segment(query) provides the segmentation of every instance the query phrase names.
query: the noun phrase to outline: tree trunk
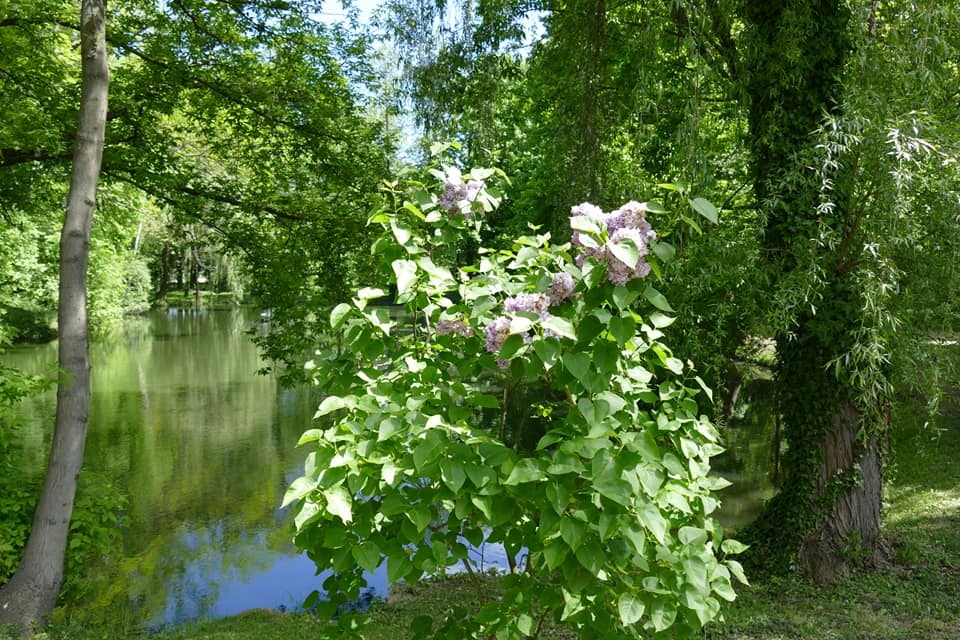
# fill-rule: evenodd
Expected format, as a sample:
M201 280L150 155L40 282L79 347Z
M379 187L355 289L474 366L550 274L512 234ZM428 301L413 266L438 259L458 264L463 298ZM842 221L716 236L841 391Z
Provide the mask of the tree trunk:
M64 559L78 476L82 463L87 428L90 394L86 305L87 289L86 285L90 230L103 150L109 80L105 39L105 0L83 0L80 14L82 71L81 103L68 202L60 242L59 331L59 366L64 373L58 388L55 430L45 478L29 538L19 567L8 583L0 589L0 623L18 625L25 636L31 634L34 624L46 618L54 608L64 578Z
M194 250L194 257L195 261L191 273L191 277L194 293L194 307L199 309L201 305L201 300L200 283L199 279L201 275L199 258L197 250Z
M833 414L834 429L827 434L824 441L824 460L818 469L817 488L818 502L831 511L820 525L803 540L799 554L800 564L818 583L830 583L836 578L837 572L851 563L865 562L874 565L884 562L886 558L885 546L880 537L882 485L882 467L876 437L872 437L865 447L857 442L861 417L852 404L846 403Z
M171 251L170 241L165 241L161 250L160 263L160 272L157 292L154 301L157 303L165 303L169 290Z
M865 418L855 406L856 389L840 380L824 363L845 346L842 337L833 342L824 324L837 321L836 310L849 308L851 300L840 297L835 304L826 303L812 315L801 318L799 328L790 336L782 336L778 344L781 363L778 374L787 447L783 460L784 481L780 493L766 505L764 513L746 533L753 548L754 559L771 569L783 570L796 565L821 583L829 583L851 563L881 563L885 557L885 548L880 537L881 505L883 475L877 436L864 438ZM842 287L833 287L828 294L842 295Z
M742 4L747 33L745 94L749 102L752 167L756 200L766 218L764 239L774 280L788 287L798 287L794 272L805 272L814 259L819 265L819 274L805 273L816 284L805 310L790 317L794 324L777 336L779 363L776 382L787 450L782 459L783 482L780 493L770 501L757 521L740 537L751 544L753 561L776 571L798 565L820 582L829 582L850 560L879 560L883 554L879 531L883 472L875 432L864 420L856 389L846 375L838 375L828 363L849 353L857 338L853 332L863 323L863 302L849 266L857 261L824 248L810 256L818 226L828 226L839 234L856 233L846 217L851 214L843 200L826 209L818 207L823 179L839 184L843 168L838 166L830 176L818 176L814 170L818 140L814 134L826 114L838 114L842 101L842 73L849 54L849 11L841 0L772 0ZM858 247L854 239L843 246Z

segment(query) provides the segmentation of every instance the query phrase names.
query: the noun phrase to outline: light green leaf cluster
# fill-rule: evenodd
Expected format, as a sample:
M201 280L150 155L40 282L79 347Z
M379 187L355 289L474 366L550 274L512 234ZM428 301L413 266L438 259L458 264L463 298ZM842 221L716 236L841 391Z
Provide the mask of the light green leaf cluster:
M389 580L415 580L462 565L477 571L467 545L502 543L511 561L502 597L468 620L447 620L442 629L505 638L535 637L543 619L570 626L584 637L687 637L719 614L721 600L733 600L732 578L745 581L740 564L723 556L741 551L743 546L726 540L711 515L720 503L713 493L728 484L710 473L710 458L722 451L716 429L698 409L701 384L661 340L672 310L663 295L638 278L621 287L610 284L595 260L578 269L569 244L553 244L548 235L518 238L507 251L479 250L477 263L458 267L456 249L463 235L477 236L485 205L497 200L487 184L476 197L478 215L447 214L437 194L444 186L389 184L390 203L370 217L385 233L373 248L395 286L396 304L378 308L370 302L384 292L365 289L331 311L330 324L340 335L336 345L316 359L311 373L327 396L319 407L317 424L299 442L310 449L303 474L289 488L283 504L297 503L296 541L322 569L336 574L325 586L334 602L358 597L364 573L385 563ZM559 273L569 274L575 285L573 296L551 299L547 313L511 312L501 347L491 353L488 327L505 314L504 301L525 294L544 301ZM476 170L462 178L488 181L498 174Z

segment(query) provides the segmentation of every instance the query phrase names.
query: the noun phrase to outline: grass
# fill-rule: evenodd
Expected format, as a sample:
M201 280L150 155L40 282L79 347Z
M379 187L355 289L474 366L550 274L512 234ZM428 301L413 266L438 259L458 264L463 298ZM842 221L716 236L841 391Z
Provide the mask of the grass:
M740 587L738 599L724 608L724 621L710 625L702 638L712 640L960 640L960 399L954 398L946 405L941 432L918 424L923 412L910 405L901 406L894 416L891 476L886 492L884 536L891 548L891 566L848 573L829 588L816 586L799 574L754 580L751 587ZM364 632L366 640L394 640L421 637L410 632L411 621L424 614L441 615L455 606L476 607L481 593L489 596L497 591L497 578L486 576L478 587L462 577L396 587L389 602L376 604L365 617L369 624ZM227 619L195 623L150 636L151 640L264 640L323 637L323 631L336 638L349 638L352 634L328 627L314 616L286 614L268 610L257 610ZM50 629L49 640L91 640L95 638L143 638L143 633L118 629L88 629L61 624ZM552 628L547 638L572 637Z

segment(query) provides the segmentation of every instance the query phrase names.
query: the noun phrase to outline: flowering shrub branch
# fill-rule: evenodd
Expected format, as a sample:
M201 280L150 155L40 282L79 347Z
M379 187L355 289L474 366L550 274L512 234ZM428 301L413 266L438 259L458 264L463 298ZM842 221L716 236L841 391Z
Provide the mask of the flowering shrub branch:
M728 484L710 473L709 459L721 451L717 431L699 411L696 397L709 391L661 340L673 309L645 278L661 259L674 251L653 232L643 203L631 202L608 214L587 202L572 209L572 242L554 245L547 234L517 238L509 251L481 250L476 264L455 265L456 245L465 235L477 238L485 214L498 206L497 171L476 169L466 175L446 167L430 172L436 182L388 185L391 203L370 217L386 233L373 247L394 287L397 307L372 306L386 291L366 287L331 312L331 328L342 335L342 348L320 353L312 364L315 382L328 394L318 409L318 425L304 434L299 444L311 447L303 475L290 486L283 503L296 503L296 541L321 568L335 573L324 585L333 602L358 597L364 574L385 563L389 580L413 580L462 565L476 572L467 545L502 543L511 560L502 598L469 617L463 611L445 620L418 620L418 635L448 638L526 638L540 635L543 619L569 626L585 637L635 638L687 637L719 614L721 600L733 600L732 576L746 582L740 565L729 557L743 546L725 539L711 516L720 502L712 493Z

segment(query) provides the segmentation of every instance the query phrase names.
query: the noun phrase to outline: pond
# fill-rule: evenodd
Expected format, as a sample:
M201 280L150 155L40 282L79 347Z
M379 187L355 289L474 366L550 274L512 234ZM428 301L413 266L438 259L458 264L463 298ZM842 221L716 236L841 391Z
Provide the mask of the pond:
M294 447L301 433L309 427L320 398L314 389L281 389L274 378L254 373L264 365L246 332L261 322L260 314L250 309L224 310L170 309L127 320L121 333L91 344L92 394L85 468L104 476L130 496L121 543L107 567L93 570L90 593L83 604L86 617L116 619L121 615L137 626L155 627L200 618L224 617L254 608L295 609L326 577L316 576L314 564L292 546L292 513L278 509L285 489L301 471L305 452ZM762 500L773 493L769 475L771 430L761 385L747 387L741 394L747 401L725 431L732 450L716 464L735 485L724 492L721 521L732 528L752 519ZM54 419L55 397L52 391L23 405L22 455L28 481L42 476ZM55 344L15 348L2 357L5 364L33 372L49 371L57 359ZM504 566L501 548L482 549L487 567ZM381 570L369 578L375 595L386 596L386 576Z

